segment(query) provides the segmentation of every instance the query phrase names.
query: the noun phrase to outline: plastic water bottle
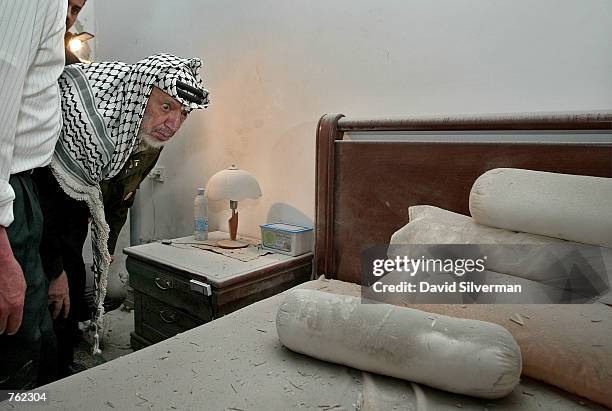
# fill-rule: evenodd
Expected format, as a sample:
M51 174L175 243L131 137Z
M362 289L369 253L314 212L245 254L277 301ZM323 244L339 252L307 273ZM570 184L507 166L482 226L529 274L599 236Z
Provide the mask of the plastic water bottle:
M204 196L204 188L198 188L196 196L194 202L194 240L208 240L208 209L206 200Z

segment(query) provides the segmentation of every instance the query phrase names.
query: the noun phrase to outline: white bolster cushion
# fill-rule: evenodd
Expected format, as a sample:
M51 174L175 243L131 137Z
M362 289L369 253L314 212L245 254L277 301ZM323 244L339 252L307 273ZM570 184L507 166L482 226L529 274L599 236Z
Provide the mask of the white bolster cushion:
M486 172L475 181L471 190L469 204L471 215L479 223L489 226L542 235L577 242L608 247L612 247L612 178L561 174L519 169L498 168Z
M455 318L387 304L362 304L360 298L302 289L289 290L277 313L276 326L281 343L291 350L322 360L345 365L362 370L420 383L451 392L485 398L500 398L509 394L519 382L522 364L520 349L511 334L499 325L483 321Z

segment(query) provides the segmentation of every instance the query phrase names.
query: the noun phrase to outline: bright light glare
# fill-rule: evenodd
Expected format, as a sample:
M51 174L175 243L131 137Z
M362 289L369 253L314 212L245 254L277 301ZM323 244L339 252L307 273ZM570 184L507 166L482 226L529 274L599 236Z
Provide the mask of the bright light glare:
M69 41L69 47L72 52L77 52L81 49L82 45L82 41L79 39L75 38Z

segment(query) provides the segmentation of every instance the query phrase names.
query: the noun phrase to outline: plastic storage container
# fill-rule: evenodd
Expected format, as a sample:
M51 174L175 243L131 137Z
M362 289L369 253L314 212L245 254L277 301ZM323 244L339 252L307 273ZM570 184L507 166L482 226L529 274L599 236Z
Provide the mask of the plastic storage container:
M294 256L300 255L311 251L313 240L313 229L307 227L282 223L273 223L261 225L262 248L268 250L283 254Z

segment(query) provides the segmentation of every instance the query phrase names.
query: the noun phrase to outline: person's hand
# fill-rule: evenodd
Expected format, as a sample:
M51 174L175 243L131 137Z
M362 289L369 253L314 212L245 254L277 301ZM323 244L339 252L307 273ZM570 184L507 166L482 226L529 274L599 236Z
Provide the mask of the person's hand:
M26 288L26 283L22 269L11 253L10 257L0 259L0 298L0 335L6 332L7 335L12 335L17 332L22 322L24 301Z
M15 334L18 330L21 324L23 316L23 310L26 287L26 283L22 269L14 257L6 233L5 227L0 226L0 335L4 334L11 335Z
M52 318L56 319L62 310L63 308L64 318L67 318L70 307L69 288L66 273L63 271L60 276L52 280L49 286L48 299L48 304L52 306Z

